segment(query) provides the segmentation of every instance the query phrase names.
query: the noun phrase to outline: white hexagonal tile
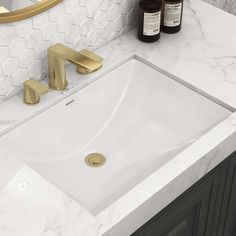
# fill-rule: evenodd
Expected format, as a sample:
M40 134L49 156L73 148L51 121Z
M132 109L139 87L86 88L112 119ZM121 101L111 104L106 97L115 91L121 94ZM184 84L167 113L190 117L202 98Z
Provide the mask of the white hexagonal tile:
M64 4L58 4L58 5L54 7L50 10L48 14L49 20L50 21L58 21L58 19L62 17L64 13Z
M84 7L78 7L78 8L74 10L72 14L73 20L73 24L78 25L78 26L81 25L81 24L86 17L86 8Z
M111 22L107 22L109 23L106 23L102 30L101 34L101 38L104 39L108 39L109 35L111 35L112 31L113 24Z
M50 42L51 42L51 45L58 43L64 43L65 41L64 34L62 33L56 33L52 38Z
M21 67L25 67L26 68L33 62L34 58L34 50L30 49L26 49L23 54L19 57L19 63Z
M59 19L58 24L58 32L61 32L62 33L68 30L68 28L70 28L72 24L72 15L65 14Z
M25 38L27 36L32 32L32 19L26 19L28 20L16 22L16 29L17 37Z
M7 59L5 63L2 66L2 71L4 76L11 76L15 73L18 68L19 64L18 63L18 59L14 58L10 58L8 59Z
M0 95L6 95L8 90L12 88L10 87L13 87L12 81L10 77L4 77L4 76L0 78Z
M103 11L98 11L94 19L94 26L95 28L100 30L104 26L104 22L106 22L107 16Z
M101 10L106 11L109 9L112 3L111 0L101 0Z
M87 41L89 42L87 42L89 47L95 47L97 43L99 40L99 35L97 31L93 30L92 31L91 30L87 36Z
M121 10L119 6L118 5L114 5L109 9L108 14L107 20L109 21L113 21L121 14Z
M25 40L18 38L17 38L10 44L9 48L10 52L10 56L15 57L19 57L26 49L25 44Z
M34 60L34 62L30 65L28 69L28 73L30 78L34 78L36 79L40 77L42 70L42 65L40 60Z
M65 13L70 14L75 10L73 9L76 9L79 5L79 1L75 0L67 0L65 1L64 2L64 7ZM95 0L98 2L100 1Z
M41 60L41 72L40 79L45 79L46 77L45 76L45 72L48 76L48 61L46 58L43 60Z
M41 42L42 40L42 36L41 31L37 30L33 30L26 38L26 46L27 48L31 48L33 49L38 46Z
M22 86L23 82L28 79L29 79L28 72L28 70L26 69L18 69L17 71L12 77L13 86Z
M51 43L47 42L44 41L40 43L35 49L35 59L43 59L47 57L47 50L50 45L50 44Z
M11 97L16 94L20 92L21 88L22 87L13 87L9 88L9 89L6 94L6 97L9 97L7 98Z
M34 17L33 18L33 28L36 29L41 29L45 27L48 23L48 13L47 11L43 13Z
M1 51L0 56L0 66L2 64L8 59L9 55L9 51L8 47L2 46L0 46L0 53Z
M4 26L1 31L0 36L0 45L4 46L8 46L10 42L11 43L16 37L16 28L13 26L4 25Z
M93 20L86 18L88 19L85 19L83 23L81 25L80 35L85 36L87 36L92 29L93 27Z
M54 22L50 22L45 26L47 27L43 28L42 32L42 36L43 40L49 40L56 34L57 30L57 24Z
M127 14L133 7L133 1L129 0L131 1L123 1L121 5L121 13L123 14Z
M74 43L77 39L79 36L80 31L80 27L78 26L72 26L65 34L65 42L69 44L72 43Z
M120 16L114 21L113 26L113 30L117 32L119 32L125 27L126 23L126 17L123 15Z
M100 1L95 0L91 0L87 2L87 7L86 5L87 13L87 17L92 18L94 17L96 12L98 9L100 5Z

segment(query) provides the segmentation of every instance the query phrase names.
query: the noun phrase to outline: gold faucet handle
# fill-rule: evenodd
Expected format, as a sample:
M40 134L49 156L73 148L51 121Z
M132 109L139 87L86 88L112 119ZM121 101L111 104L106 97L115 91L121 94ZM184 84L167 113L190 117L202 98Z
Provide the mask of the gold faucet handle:
M79 54L85 57L80 61L84 63L82 64L77 66L77 72L82 73L80 74L85 74L89 73L94 72L102 67L102 60L104 59L91 51L86 49L82 49L84 50L79 51Z
M33 79L29 79L23 83L24 97L24 103L29 104L35 104L39 102L40 100L40 95L42 95L48 92L49 91L49 87L46 85L38 81Z
M100 62L104 59L91 51L86 49L84 49L79 52L79 53L92 60L98 62Z

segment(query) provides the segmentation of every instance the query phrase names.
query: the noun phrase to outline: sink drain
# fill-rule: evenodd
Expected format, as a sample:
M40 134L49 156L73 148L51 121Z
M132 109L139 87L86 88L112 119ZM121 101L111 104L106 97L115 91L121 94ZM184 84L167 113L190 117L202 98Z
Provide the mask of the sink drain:
M86 164L91 167L99 167L103 165L105 165L103 164L107 161L106 160L105 156L99 153L92 153L88 155L87 155L85 159Z

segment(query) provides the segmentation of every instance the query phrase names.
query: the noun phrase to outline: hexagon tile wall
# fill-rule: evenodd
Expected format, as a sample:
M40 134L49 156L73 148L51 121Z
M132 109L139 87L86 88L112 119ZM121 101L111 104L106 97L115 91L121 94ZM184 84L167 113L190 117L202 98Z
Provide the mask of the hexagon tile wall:
M135 17L138 0L64 0L63 2L48 11L37 16L26 20L9 24L4 24L0 25L0 102L21 91L23 81L31 77L39 79L44 78L47 74L47 64L46 53L49 46L55 43L60 42L65 44L78 50L82 48L88 48L93 49L100 46L133 28L135 24Z

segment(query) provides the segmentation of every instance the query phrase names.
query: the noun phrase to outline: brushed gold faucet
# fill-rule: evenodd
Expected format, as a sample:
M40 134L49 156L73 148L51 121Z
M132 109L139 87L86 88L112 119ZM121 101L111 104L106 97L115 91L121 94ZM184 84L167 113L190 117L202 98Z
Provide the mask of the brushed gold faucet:
M49 80L49 85L51 89L58 90L64 90L67 86L68 83L66 77L65 65L65 61L75 64L77 68L77 72L84 74L92 73L93 72L101 68L102 66L102 62L101 64L102 59L101 57L88 50L83 50L79 52L76 51L66 46L59 43L48 48L48 58Z
M26 81L23 84L23 85L24 103L29 104L34 104L39 103L40 99L40 95L42 95L48 92L49 89L47 85L43 84L42 83L38 81L33 79L30 79Z

